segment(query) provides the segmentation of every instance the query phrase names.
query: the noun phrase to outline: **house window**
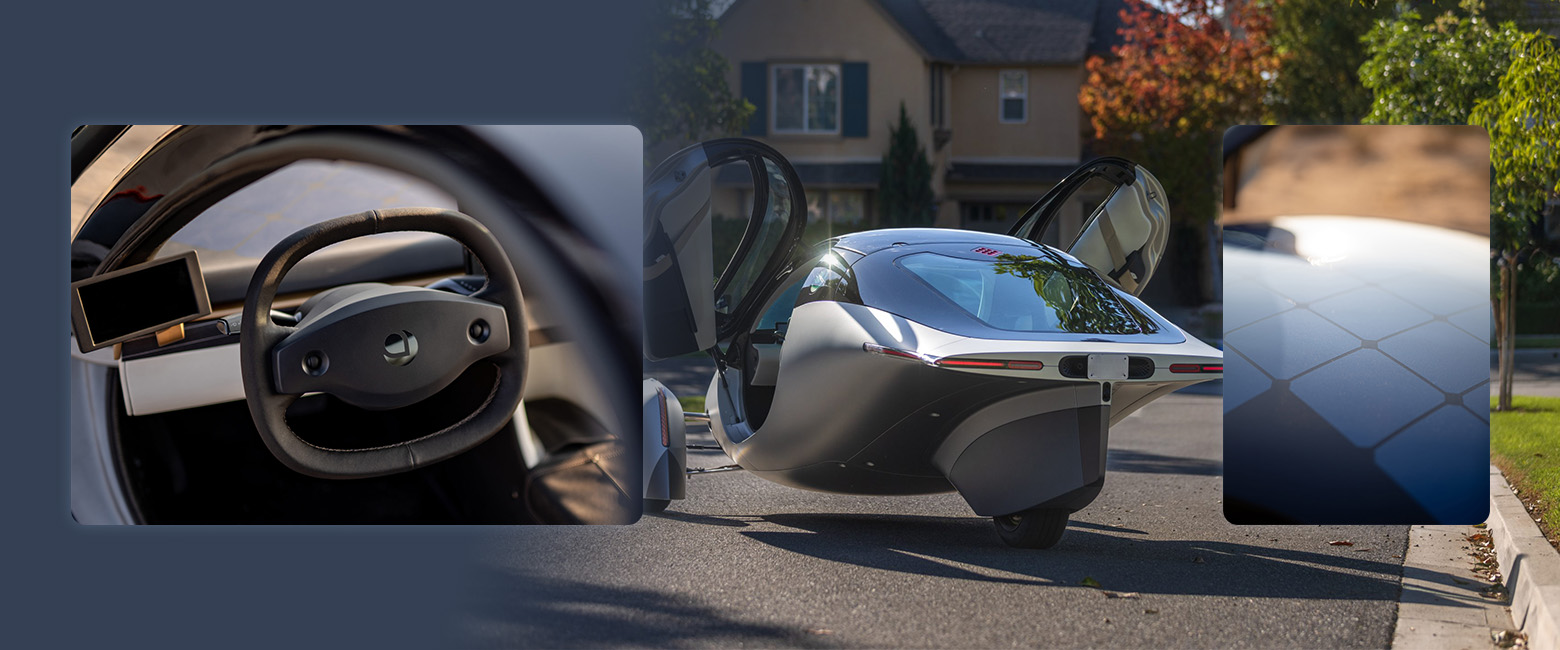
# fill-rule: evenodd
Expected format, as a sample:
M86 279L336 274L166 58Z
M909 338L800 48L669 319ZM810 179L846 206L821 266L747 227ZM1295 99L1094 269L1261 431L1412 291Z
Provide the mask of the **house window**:
M1021 70L1002 70L999 74L1000 81L999 85L1000 123L1023 123L1027 121L1027 101L1028 97L1027 80L1027 71Z
M841 225L863 225L867 214L868 202L868 192L864 190L829 189L808 192L808 224L823 222Z
M840 66L836 64L785 64L771 66L772 92L772 132L781 133L836 134L840 132L841 91L840 86Z

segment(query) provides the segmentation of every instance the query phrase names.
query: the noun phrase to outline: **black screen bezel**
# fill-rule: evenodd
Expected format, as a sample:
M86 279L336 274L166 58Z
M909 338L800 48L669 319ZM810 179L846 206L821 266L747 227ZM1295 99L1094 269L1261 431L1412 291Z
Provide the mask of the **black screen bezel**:
M178 255L161 258L88 278L71 284L71 299L72 327L79 349L84 353L110 346L127 340L155 333L173 326L206 316L211 313L211 305L195 250ZM105 340L93 340L80 295L80 289L127 275L170 264L185 264L191 282L187 288L192 294L197 311L120 336Z

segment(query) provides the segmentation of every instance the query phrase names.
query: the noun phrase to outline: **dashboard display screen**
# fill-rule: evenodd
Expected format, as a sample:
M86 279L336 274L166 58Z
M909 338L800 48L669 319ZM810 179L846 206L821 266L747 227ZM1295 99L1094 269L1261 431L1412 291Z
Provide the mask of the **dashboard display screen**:
M162 259L81 281L73 285L73 313L79 345L85 350L98 348L162 329L209 313L210 309L194 252L177 257Z

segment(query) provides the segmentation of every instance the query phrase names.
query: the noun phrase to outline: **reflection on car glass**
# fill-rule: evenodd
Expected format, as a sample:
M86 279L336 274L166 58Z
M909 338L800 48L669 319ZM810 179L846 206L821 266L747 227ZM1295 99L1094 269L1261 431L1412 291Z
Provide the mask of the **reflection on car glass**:
M897 263L961 309L989 326L1006 330L1047 333L1142 334L1157 330L1118 299L1107 285L1086 269L1070 265L1056 257L1004 254L984 259L961 258L932 253L916 253L900 259Z
M733 262L739 265L731 279L719 294L715 303L717 312L728 314L742 302L743 298L758 280L759 275L770 256L781 244L781 239L794 208L791 200L790 187L782 171L772 161L764 159L768 188L768 201L757 238L744 257Z

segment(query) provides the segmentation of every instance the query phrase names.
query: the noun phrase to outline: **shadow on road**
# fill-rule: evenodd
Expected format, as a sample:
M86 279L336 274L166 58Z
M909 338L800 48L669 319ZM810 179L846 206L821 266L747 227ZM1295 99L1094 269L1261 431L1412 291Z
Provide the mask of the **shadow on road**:
M1222 467L1218 461L1203 459L1164 455L1140 451L1111 449L1107 456L1107 470L1113 472L1147 473L1152 474L1180 474L1206 476L1220 476Z
M732 644L813 648L832 647L825 638L792 628L746 622L730 616L730 612L675 594L620 585L603 585L533 573L514 573L485 579L483 595L467 615L482 622L478 625L466 625L457 635L461 646L589 647L675 647L693 641L704 643L726 639Z
M1043 551L1023 551L1003 546L985 519L970 518L841 514L789 514L764 516L764 520L792 531L742 531L743 536L784 550L822 560L931 577L1007 583L1075 587L1088 576L1110 591L1156 594L1208 595L1257 598L1342 599L1396 601L1399 595L1399 564L1351 557L1352 549L1324 553L1224 542L1129 538L1087 530L1111 528L1075 521L1057 547Z

